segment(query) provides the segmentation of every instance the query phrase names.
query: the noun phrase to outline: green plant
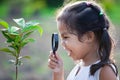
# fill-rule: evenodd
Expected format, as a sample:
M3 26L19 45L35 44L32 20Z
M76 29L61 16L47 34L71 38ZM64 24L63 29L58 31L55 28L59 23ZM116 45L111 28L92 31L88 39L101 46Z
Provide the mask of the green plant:
M25 58L29 59L31 57L27 56L23 56L19 55L21 54L21 49L25 47L24 46L28 44L29 42L33 42L34 40L33 38L29 38L30 34L34 32L36 30L38 30L40 34L41 35L43 31L41 27L40 27L38 22L33 21L25 22L26 21L22 18L18 19L12 19L17 23L18 27L16 26L8 26L10 25L6 22L2 20L0 20L0 25L3 26L3 30L2 28L1 31L3 35L6 39L7 46L4 48L0 48L0 51L2 51L6 53L7 53L15 58L15 60L8 60L15 65L16 69L16 80L18 80L18 67L22 64L21 59Z

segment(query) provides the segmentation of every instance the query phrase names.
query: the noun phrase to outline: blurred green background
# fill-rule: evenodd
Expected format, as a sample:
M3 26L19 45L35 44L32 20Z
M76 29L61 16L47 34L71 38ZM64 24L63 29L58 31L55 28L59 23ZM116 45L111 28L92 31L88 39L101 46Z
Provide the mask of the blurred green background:
M23 65L19 67L19 80L52 80L52 72L48 67L47 65L49 52L51 49L51 34L54 32L58 32L57 30L55 16L56 18L56 11L61 7L71 1L69 0L1 0L0 5L0 18L6 21L12 25L14 25L15 24L12 19L15 18L25 18L26 21L33 20L39 20L40 24L42 27L44 31L42 36L40 37L38 32L33 32L35 33L30 36L34 38L37 40L33 43L31 43L24 48L21 55L27 55L31 56L31 59L29 60L24 60L23 63L24 63ZM104 9L107 13L114 26L115 26L113 31L110 32L114 34L113 38L114 37L116 44L115 51L114 49L116 63L119 69L119 73L120 71L120 61L119 63L120 57L120 25L120 0L96 0ZM13 80L15 73L15 69L14 65L8 63L9 58L10 59L14 59L12 57L0 52L0 80ZM67 76L70 71L73 67L74 66L74 62L68 57L66 53L61 46L60 44L59 46L58 53L61 55L64 62L65 72L65 77ZM5 40L1 33L0 36L0 47L1 47L5 44L3 43ZM73 1L78 1L76 0L70 0Z

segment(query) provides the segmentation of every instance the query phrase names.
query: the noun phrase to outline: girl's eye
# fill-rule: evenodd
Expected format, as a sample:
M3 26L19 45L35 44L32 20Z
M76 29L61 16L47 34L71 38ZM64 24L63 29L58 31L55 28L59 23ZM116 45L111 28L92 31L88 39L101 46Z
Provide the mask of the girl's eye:
M64 36L63 39L65 39L70 38L68 36Z

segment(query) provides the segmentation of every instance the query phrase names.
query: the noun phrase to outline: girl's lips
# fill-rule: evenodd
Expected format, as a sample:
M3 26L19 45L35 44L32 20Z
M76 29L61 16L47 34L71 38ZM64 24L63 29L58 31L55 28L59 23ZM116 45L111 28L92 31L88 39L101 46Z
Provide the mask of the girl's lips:
M64 47L63 46L64 50L66 50L68 54L68 56L71 56L71 51Z

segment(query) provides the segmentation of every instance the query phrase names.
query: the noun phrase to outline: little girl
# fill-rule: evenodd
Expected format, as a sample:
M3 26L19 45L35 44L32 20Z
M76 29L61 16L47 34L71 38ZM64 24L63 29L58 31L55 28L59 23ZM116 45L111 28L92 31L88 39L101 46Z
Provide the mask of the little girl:
M61 43L64 48L68 53L68 54L74 61L78 61L79 59L79 62L72 70L67 78L67 80L118 80L118 71L115 64L114 63L110 57L111 55L111 51L113 46L113 42L108 32L109 28L111 27L108 19L105 13L104 14L102 10L96 3L92 2L84 1L79 1L72 4L65 6L61 11L57 17L57 24L59 32L61 39ZM58 54L54 55L51 51L48 62L48 66L53 70L53 80L65 80L64 77L63 61L62 60Z

